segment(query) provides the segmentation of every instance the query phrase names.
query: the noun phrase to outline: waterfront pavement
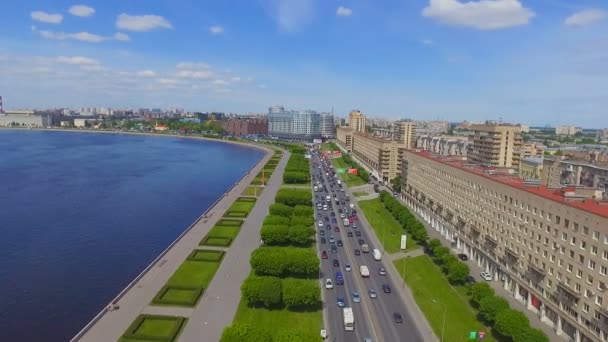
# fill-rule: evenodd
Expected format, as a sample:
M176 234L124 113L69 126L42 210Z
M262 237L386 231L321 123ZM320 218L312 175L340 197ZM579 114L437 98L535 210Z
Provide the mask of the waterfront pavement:
M260 246L260 232L262 223L268 212L269 206L274 203L275 195L282 185L284 169L290 154L285 151L282 158L262 194L258 199L255 206L242 226L239 235L226 254L222 263L213 280L191 315L189 323L185 327L178 340L180 342L211 341L219 341L224 328L232 323L234 317L241 299L241 284L249 274L251 270L249 261L251 252Z
M117 341L120 337L139 314L148 313L192 317L189 324L196 325L204 324L196 321L202 302L209 302L209 292L214 293L218 282L213 282L195 309L172 307L148 306L152 299L179 266L193 250L199 248L198 243L221 218L223 214L242 193L273 155L272 149L265 148L269 153L244 177L210 209L206 217L197 222L177 243L116 302L120 309L105 313L79 338L71 341L89 341L93 342L106 341ZM267 187L242 227L240 232L232 246L232 253L228 252L215 278L227 277L226 267L230 268L235 259L249 267L249 263L243 261L249 259L249 252L238 253L240 249L245 248L252 250L259 242L256 236L255 241L251 241L253 235L257 236L257 232L248 232L248 229L255 230L252 225L261 225L260 212L266 212L269 204L268 198L274 198L274 194L281 184L283 170L289 157L289 153L285 152ZM240 297L240 291L238 291L238 299L222 303L222 310L210 311L230 324ZM247 274L247 270L241 269L230 275L234 279L225 283L238 282L238 287ZM213 341L220 338L203 338L202 340ZM191 341L201 339L200 335ZM188 341L182 337L179 341ZM218 328L220 333L223 326Z

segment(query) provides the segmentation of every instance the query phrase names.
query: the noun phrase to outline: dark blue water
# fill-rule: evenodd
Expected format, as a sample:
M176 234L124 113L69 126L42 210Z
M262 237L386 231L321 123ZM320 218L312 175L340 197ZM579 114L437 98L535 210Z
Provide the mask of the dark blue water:
M81 328L190 224L263 156L259 150L215 142L174 138L62 132L0 130L0 341L67 341Z

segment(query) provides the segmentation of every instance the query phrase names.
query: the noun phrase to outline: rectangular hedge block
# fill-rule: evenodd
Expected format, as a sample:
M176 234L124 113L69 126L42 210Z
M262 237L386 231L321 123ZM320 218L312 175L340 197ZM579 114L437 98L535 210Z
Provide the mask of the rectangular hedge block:
M243 220L233 219L220 219L216 224L216 226L238 226L238 227L242 226L243 222Z
M198 301L203 292L203 288L178 287L174 286L164 286L154 298L152 301L152 304L157 305L170 305L179 306L194 307Z
M232 242L232 238L224 237L217 237L207 236L201 241L200 245L216 246L221 247L226 247L230 246Z
M235 201L240 202L256 202L256 198L248 197L240 197Z
M187 260L198 261L205 261L220 262L223 258L225 253L224 251L214 250L193 250L189 256L188 256Z
M243 211L229 210L231 211L227 211L224 215L224 217L235 218L245 218L248 216L248 212Z
M181 330L187 321L185 317L163 316L142 314L136 318L136 319L122 336L123 339L148 341L171 342L175 341Z

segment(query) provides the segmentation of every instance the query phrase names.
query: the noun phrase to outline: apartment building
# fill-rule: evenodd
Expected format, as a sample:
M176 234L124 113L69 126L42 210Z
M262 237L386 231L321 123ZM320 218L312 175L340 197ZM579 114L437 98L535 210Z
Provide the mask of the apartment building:
M335 138L336 133L335 130L334 115L331 113L321 113L320 116L320 134L322 138Z
M601 165L579 160L570 160L563 157L555 156L557 157L548 157L543 160L543 166L541 176L542 184L551 187L556 187L566 185L581 186L593 188L599 188L608 191L608 165Z
M540 180L542 175L543 162L543 158L533 157L526 157L521 160L520 164L519 173L521 178L529 180Z
M222 123L223 128L231 135L239 136L254 135L268 135L268 121L266 117L235 117L227 120Z
M441 136L418 136L416 143L417 148L428 151L444 156L459 156L466 157L469 141L467 137Z
M351 128L343 127L338 127L336 130L336 136L337 144L339 145L350 154L352 152L353 142L353 131Z
M403 152L407 147L406 145L394 140L388 140L354 132L353 137L353 143L352 154L357 160L361 162L371 170L372 175L376 176L380 180L386 182L390 181L398 175L401 169L401 161Z
M358 110L354 110L349 113L348 120L348 125L354 132L365 133L366 133L366 119L365 115Z
M321 137L321 115L315 111L310 110L302 111L287 111L281 106L271 106L268 111L268 134L274 137L298 140L309 140Z
M401 120L403 121L398 121L394 123L394 128L395 134L393 139L404 146L409 149L416 147L416 122L405 120Z
M446 157L436 157L425 151L404 151L402 166L402 196L409 208L423 217L431 226L449 240L458 252L466 254L487 272L529 310L537 314L541 321L550 326L567 341L608 341L608 245L608 203L592 199L589 193L582 195L576 187L553 189L501 172L500 168L468 164Z
M521 159L531 157L540 157L544 156L545 146L541 144L530 143L526 143L522 145L522 151L521 156L520 154Z
M518 169L519 167L522 141L521 132L521 127L519 126L504 124L500 124L489 121L485 124L479 125L471 125L471 129L472 133L469 137L470 143L468 147L467 156L472 163L480 164L489 166L508 167Z
M558 135L566 135L570 136L574 135L579 132L582 132L582 129L580 127L570 126L557 126L555 129L555 134Z

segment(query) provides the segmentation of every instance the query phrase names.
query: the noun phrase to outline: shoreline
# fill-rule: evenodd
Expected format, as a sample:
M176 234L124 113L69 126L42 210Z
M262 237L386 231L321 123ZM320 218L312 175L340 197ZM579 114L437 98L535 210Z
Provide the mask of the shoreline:
M206 218L208 213L212 212L221 200L225 198L228 194L257 168L263 168L265 164L274 155L274 150L269 147L255 144L223 139L217 139L198 136L187 136L171 134L140 132L104 131L92 130L66 129L28 128L0 127L0 130L4 129L9 130L25 130L64 132L116 134L135 135L157 137L185 138L209 141L215 141L221 143L229 143L245 147L258 149L264 153L260 160L249 169L227 189L201 214L174 240L134 278L113 298L85 325L69 340L72 342L79 341L105 314L109 312L108 307L112 304L117 302L136 286L139 281L151 270L155 267L168 252L176 245L202 220Z

